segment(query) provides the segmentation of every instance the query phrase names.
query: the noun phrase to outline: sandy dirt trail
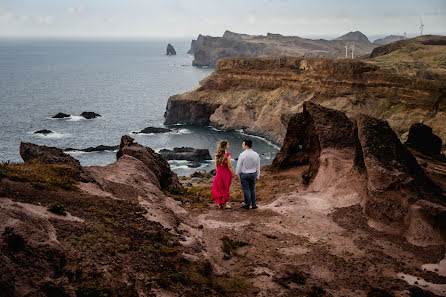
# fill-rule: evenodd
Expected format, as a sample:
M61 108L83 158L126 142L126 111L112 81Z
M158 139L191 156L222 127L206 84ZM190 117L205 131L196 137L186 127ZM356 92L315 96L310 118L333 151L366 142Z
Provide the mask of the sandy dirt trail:
M305 190L299 182L295 188L297 178L303 169L296 169L291 171L281 173L280 178L271 174L264 177L261 186L259 208L255 210L240 209L241 202L232 202L233 209L218 209L211 203L202 210L190 210L203 226L202 239L204 246L203 255L213 261L215 273L246 280L249 295L266 296L411 296L409 290L417 290L416 285L427 294L434 293L439 296L446 296L446 276L440 274L444 267L445 246L422 247L411 245L403 236L391 235L372 229L363 213L359 196L351 191L326 191L322 192ZM222 246L224 235L236 242L243 242L242 246L235 248L229 253L224 252ZM277 194L278 183L290 190ZM240 186L235 181L232 192L238 192ZM441 269L425 269L429 263ZM387 293L395 295L378 295Z

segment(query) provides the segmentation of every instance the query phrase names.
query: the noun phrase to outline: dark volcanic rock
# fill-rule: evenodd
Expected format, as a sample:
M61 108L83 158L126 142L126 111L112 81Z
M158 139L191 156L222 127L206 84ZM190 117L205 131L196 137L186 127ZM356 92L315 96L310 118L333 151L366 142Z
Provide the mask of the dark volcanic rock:
M147 127L142 130L138 132L134 132L137 133L143 133L147 134L158 133L164 133L171 132L172 130L167 128L153 127Z
M421 123L416 123L411 126L409 132L408 138L404 145L413 148L422 153L428 155L437 155L441 153L442 141L439 137L432 132L432 128L428 126Z
M207 102L205 103L196 101L192 101L184 102L175 100L179 95L175 95L170 97L167 103L166 111L164 115L165 119L164 125L181 124L190 124L205 125L209 125L210 121L210 117L220 105Z
M166 53L166 55L176 55L176 52L173 46L169 43L167 46Z
M55 115L51 118L55 118L57 119L69 117L71 116L68 114L63 113L59 113Z
M45 129L41 130L40 130L33 132L36 134L41 134L45 135L53 133L53 131Z
M274 170L300 165L309 164L309 169L304 174L304 179L307 183L314 178L318 172L319 164L319 158L322 150L333 148L334 149L354 149L353 124L344 113L309 102L305 102L303 113L299 113L293 116L289 122L284 144L271 165Z
M398 138L387 122L364 115L356 116L356 125L358 141L357 155L355 159L355 167L364 173L366 177L366 188L367 198L365 208L367 214L373 218L391 224L403 224L409 210L409 206L421 199L439 201L435 197L440 197L440 192L438 188L426 175L416 160Z
M51 164L68 164L80 169L81 167L79 161L71 156L63 152L61 149L53 147L43 146L36 145L31 143L21 142L20 147L20 155L25 162L40 161L44 163Z
M122 156L127 155L131 156L139 160L145 164L154 174L158 179L160 188L163 189L176 188L181 187L181 185L176 174L172 172L168 163L161 155L157 153L149 147L145 147L137 143L134 143L134 139L131 137L126 135L122 136L119 150L117 153L117 159L120 159Z
M88 152L107 151L114 151L118 149L119 149L119 145L112 146L100 145L99 146L93 147L89 147L84 149L68 148L64 149L64 151L77 151Z
M161 150L160 153L163 157L164 159L169 160L185 160L189 161L198 162L212 159L211 157L208 149L198 149L187 147L184 147L180 148L174 148L174 150L173 151L165 149Z
M92 119L102 116L94 112L83 112L79 115L87 119Z

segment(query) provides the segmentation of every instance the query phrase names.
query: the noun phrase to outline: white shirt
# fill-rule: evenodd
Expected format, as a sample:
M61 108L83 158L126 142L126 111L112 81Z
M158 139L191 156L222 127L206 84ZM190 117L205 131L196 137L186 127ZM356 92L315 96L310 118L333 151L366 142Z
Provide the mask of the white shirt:
M260 174L260 158L258 154L259 153L257 153L251 149L246 149L240 154L237 162L236 173L239 177L241 173L252 173L257 172L257 179L259 178Z

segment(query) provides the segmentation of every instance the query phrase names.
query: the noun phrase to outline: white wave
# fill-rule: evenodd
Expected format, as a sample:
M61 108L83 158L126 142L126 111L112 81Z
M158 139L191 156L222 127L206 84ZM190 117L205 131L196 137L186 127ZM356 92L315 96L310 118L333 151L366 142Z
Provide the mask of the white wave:
M172 170L179 169L189 169L191 168L186 165L176 165L178 166L174 165L170 165Z
M65 151L65 153L67 153L71 155L71 154L75 155L80 154L86 154L90 152L79 151L77 150L71 150L69 151Z
M67 120L70 121L78 121L85 120L87 119L82 116L78 115L70 115L69 119Z
M269 145L273 147L278 150L282 149L277 145L267 139L263 137L246 133L243 129L239 129L241 130L235 130L238 132L243 135L249 136L250 137L259 139L265 142Z
M47 138L56 139L66 137L70 135L71 134L65 133L51 132L51 133L44 135L46 134L37 133L33 133L36 131L30 131L32 132L28 132L28 134L31 134L38 137L43 138Z
M223 131L212 126L208 126L211 130L219 132Z
M175 131L175 133L180 134L191 134L192 132L192 131L186 128L181 128L183 129L179 129Z
M190 162L191 161L183 160L169 160L168 163L172 165L179 164L186 164Z

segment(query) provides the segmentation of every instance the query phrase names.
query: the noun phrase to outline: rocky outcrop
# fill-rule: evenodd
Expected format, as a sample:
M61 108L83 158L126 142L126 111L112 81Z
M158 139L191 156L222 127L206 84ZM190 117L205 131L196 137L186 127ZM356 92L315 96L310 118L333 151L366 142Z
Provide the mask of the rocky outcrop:
M410 128L407 140L405 143L405 145L414 149L426 155L431 155L429 156L437 155L441 153L442 144L442 140L436 135L432 133L432 128L428 126L421 123L414 123Z
M72 166L75 168L81 169L80 162L76 159L65 153L61 149L53 147L43 146L36 145L31 143L21 142L20 147L20 156L25 162L29 162L38 161L48 164L67 164Z
M102 145L98 145L100 146L93 147L89 147L84 149L68 148L64 149L65 152L70 151L76 151L89 152L93 152L110 151L114 151L118 149L119 149L119 145L112 146Z
M139 133L148 134L155 134L171 132L172 130L167 128L155 127L147 127L142 130L138 132L134 132L134 133L139 134Z
M407 39L405 37L405 36L394 35L390 35L383 38L376 39L373 43L377 45L384 45L398 41Z
M43 129L41 130L36 131L33 133L37 134L41 134L46 135L53 133L53 131L47 129Z
M70 117L70 115L68 114L62 113L58 113L51 118L53 118L57 119Z
M336 40L353 41L357 42L370 43L370 42L366 35L359 31L354 31L356 32L350 32L335 39Z
M197 47L201 44L205 36L204 36L200 34L197 38L196 40L192 40L191 43L191 47L187 53L188 54L194 55Z
M172 150L164 149L160 150L160 154L162 155L164 159L169 160L185 160L195 162L199 162L213 159L211 157L208 149L197 149L189 147L182 147L180 148L175 148Z
M278 34L273 34L269 33L265 36L254 36L226 31L222 37L204 36L201 41L198 38L194 51L194 56L193 65L200 67L206 66L215 67L219 59L226 57L266 57L289 56L308 56L331 57L345 57L345 45L351 40L325 40L321 39L317 40L308 39L295 36L285 36ZM359 41L355 45L355 51L359 56L370 53L375 46L368 41L366 36L365 40Z
M101 117L101 115L94 112L83 112L79 115L87 119L93 119L99 117Z
M121 139L119 150L117 153L117 160L126 155L131 156L141 161L153 174L157 179L150 181L161 189L165 190L170 189L181 187L177 175L170 170L170 166L164 158L161 155L156 153L155 151L148 147L145 147L139 144L134 142L134 139L129 136L125 135Z
M324 192L341 190L359 195L364 200L364 210L370 219L404 234L413 242L421 245L431 243L437 244L446 238L446 225L443 221L446 216L446 201L439 187L428 178L416 160L401 142L386 122L366 115L358 115L351 121L341 112L310 103L305 103L303 113L297 114L291 118L284 145L273 162L272 168L277 170L308 164L308 169L302 175L304 182L310 183L309 190Z
M427 80L390 73L377 66L363 61L306 57L279 57L277 58L227 58L220 60L215 71L208 77L200 82L200 86L190 92L170 97L168 101L165 116L165 124L197 124L210 125L223 130L242 129L251 134L262 136L278 144L282 144L288 122L295 113L302 111L303 103L309 101L345 112L350 118L359 113L365 113L377 118L387 120L392 128L400 136L407 132L412 124L422 120L433 128L434 133L445 141L446 131L442 123L446 120L446 111L441 107L436 115L432 112L438 93L444 82Z
M309 169L303 173L303 181L308 184L317 174L319 169L321 154L330 149L354 151L354 140L352 128L352 123L344 113L331 109L325 108L319 105L307 102L303 106L303 112L295 115L291 118L288 126L284 144L279 152L273 162L272 167L277 169L281 169L309 164Z
M176 55L176 51L173 46L172 44L171 46L170 42L167 46L166 51L166 55Z

